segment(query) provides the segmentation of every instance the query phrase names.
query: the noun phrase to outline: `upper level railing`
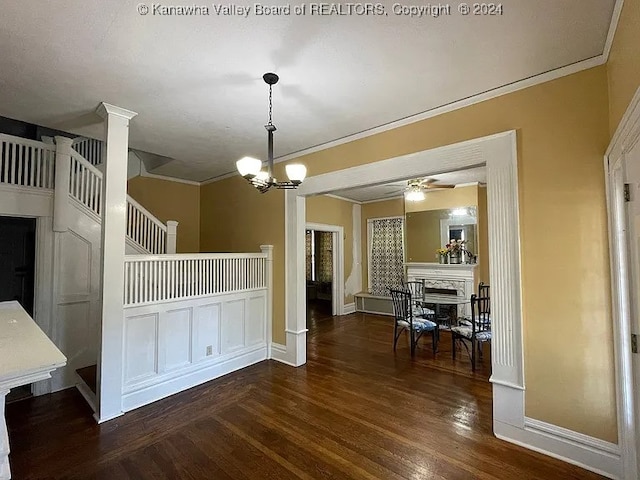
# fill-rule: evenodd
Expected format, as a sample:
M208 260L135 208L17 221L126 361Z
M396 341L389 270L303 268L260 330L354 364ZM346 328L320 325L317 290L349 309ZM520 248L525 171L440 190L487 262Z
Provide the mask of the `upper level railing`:
M0 183L24 187L48 189L54 189L56 146L0 133ZM81 139L73 142L70 154L68 193L67 194L100 218L102 211L103 173L86 159L81 152L85 152L98 165L102 160L102 142L90 139ZM152 254L165 254L169 245L167 226L131 197L127 195L127 236L143 249ZM175 248L175 237L173 235L171 245ZM172 231L175 236L175 225Z
M90 163L90 164L95 166L103 163L103 142L99 140L81 137L73 139L72 148Z
M125 261L125 279L124 302L125 307L135 306L166 301L183 300L211 295L232 293L267 288L267 253L208 253L200 254L164 255L159 256L149 255L127 255Z
M0 134L0 183L36 188L52 189L54 185L54 168L55 146L39 142L3 134Z

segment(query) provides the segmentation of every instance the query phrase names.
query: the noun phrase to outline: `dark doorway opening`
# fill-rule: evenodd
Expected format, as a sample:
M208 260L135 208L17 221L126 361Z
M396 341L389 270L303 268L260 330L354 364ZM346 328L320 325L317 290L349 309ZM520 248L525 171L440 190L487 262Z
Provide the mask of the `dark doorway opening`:
M332 317L333 294L333 233L328 231L306 230L306 257L307 303L307 327L323 319Z
M0 216L0 302L17 300L32 318L34 311L35 263L36 228L36 219L28 218ZM30 397L31 393L30 384L12 389L6 398L7 403Z

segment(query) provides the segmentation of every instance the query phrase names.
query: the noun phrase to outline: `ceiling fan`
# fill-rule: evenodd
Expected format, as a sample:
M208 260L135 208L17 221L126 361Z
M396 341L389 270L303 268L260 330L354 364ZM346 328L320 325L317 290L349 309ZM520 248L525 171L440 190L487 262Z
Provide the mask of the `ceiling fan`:
M446 189L455 188L455 185L437 183L438 179L426 178L421 178L417 179L412 179L407 181L407 187L405 191L405 196L408 201L420 201L425 199L425 191L429 190Z

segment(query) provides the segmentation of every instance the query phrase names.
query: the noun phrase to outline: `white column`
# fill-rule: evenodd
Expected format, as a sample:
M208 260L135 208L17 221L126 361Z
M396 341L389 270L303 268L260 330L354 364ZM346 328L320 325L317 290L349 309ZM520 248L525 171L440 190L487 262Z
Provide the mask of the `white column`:
M105 145L103 187L101 286L102 314L101 349L98 364L98 402L97 421L102 422L118 416L122 414L123 332L123 305L127 194L127 174L129 121L136 113L102 102L96 112L104 118L105 132Z
M0 480L8 480L11 478L9 461L9 455L10 451L8 435L5 418L5 398L9 391L10 390L0 390L0 412L2 413L2 417L0 420Z
M262 253L267 254L266 265L266 282L267 290L266 334L268 358L272 358L271 354L272 334L273 297L273 245L261 245L260 248Z
M294 366L300 366L306 363L306 308L305 299L306 291L304 269L298 271L298 265L305 265L305 232L304 228L306 221L306 204L305 197L298 196L295 190L285 190L285 217L292 219L287 224L285 231L285 240L286 258L292 258L296 260L287 262L285 273L285 281L286 289L285 298L287 306L285 311L287 361Z
M180 222L169 220L166 223L167 227L166 250L166 254L176 254L177 236L177 227Z
M71 155L72 139L62 136L55 136L56 148L55 171L54 207L53 226L55 232L64 232L68 230L69 188L69 182L71 171Z

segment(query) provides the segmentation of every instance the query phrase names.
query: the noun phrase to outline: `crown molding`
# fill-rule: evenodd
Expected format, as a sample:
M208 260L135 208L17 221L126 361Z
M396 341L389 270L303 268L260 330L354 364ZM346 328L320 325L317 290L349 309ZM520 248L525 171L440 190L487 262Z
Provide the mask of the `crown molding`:
M618 25L624 3L624 0L616 0L616 1L612 15L612 17L607 36L603 53L604 63L608 62L609 57L612 47L615 35Z
M362 202L348 198L341 196L329 193L321 195L328 197L356 204L362 204Z
M603 54L518 81L457 101L438 107L379 126L364 131L282 156L275 159L273 163L279 163L287 161L371 136L431 118L470 106L527 88L554 80L602 65L606 62Z
M562 67L471 96L467 98L444 105L376 127L275 158L274 163L280 163L365 138L464 108L508 94L551 81L605 64L608 59L621 13L624 0L617 0L614 9L604 48L603 54ZM217 176L201 182L200 185L206 185L238 175L237 171Z
M370 200L361 202L362 205L366 204L370 204L382 202L399 199L404 199L404 195L395 195L393 196L387 197L379 199L374 200Z

